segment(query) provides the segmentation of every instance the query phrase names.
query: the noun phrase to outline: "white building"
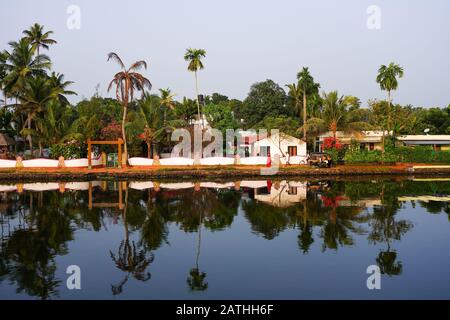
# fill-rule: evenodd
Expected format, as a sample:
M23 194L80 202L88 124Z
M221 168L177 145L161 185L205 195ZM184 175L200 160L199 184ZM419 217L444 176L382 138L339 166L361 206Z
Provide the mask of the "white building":
M273 157L277 154L281 159L289 155L291 157L306 157L307 153L307 147L306 143L302 140L283 133L279 133L267 137L263 139L258 140L252 144L252 149L251 151L253 156L269 156Z
M336 131L336 137L338 141L342 144L346 145L350 145L353 140L359 143L360 149L371 150L382 150L383 131L363 131L357 134L351 134L341 131ZM322 147L325 139L333 137L333 133L330 131L323 134L318 137L319 149L320 151L324 151ZM384 137L388 136L388 131L384 131Z

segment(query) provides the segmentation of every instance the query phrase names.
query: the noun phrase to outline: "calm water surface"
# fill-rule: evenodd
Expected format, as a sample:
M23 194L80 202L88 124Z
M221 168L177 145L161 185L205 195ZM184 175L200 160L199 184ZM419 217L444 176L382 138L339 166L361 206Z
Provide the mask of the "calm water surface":
M94 181L89 182L20 184L0 185L1 250L0 255L0 299L274 299L347 298L375 299L386 298L450 298L450 181L401 179L397 180L320 181L243 181L223 183L206 182L178 183ZM81 290L68 290L66 268L75 264L81 268ZM381 271L381 290L367 290L368 265L377 265Z

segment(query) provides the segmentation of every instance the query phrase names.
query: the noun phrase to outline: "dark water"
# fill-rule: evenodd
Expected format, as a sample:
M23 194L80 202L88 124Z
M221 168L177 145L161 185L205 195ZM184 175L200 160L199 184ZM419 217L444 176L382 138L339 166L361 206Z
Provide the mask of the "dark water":
M206 182L173 184L142 182L94 182L88 183L0 185L1 250L0 255L0 299L13 299L241 299L359 298L364 299L397 298L450 298L450 181L421 181L407 179L403 180L319 181L245 181L220 184ZM68 290L66 268L75 264L81 269L81 290ZM381 290L369 290L365 282L369 276L366 272L368 265L377 265L381 272Z

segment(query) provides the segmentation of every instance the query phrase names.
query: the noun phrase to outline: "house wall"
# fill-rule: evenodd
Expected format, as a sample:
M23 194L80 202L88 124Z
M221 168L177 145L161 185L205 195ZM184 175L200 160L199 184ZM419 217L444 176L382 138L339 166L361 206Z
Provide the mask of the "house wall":
M297 155L299 156L306 157L307 154L306 143L300 140L293 137L281 137L281 140L278 135L274 137L269 137L258 141L254 143L253 151L253 155L257 155L260 151L261 147L265 146L270 146L270 152L272 157L277 154L281 157L288 155L288 146L297 146Z

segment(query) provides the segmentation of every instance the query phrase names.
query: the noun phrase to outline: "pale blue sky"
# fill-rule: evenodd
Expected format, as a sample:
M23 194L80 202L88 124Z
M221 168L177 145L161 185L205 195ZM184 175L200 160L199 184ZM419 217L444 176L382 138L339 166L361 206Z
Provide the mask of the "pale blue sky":
M96 84L100 83L100 92L105 96L107 83L119 66L106 61L107 52L116 51L128 65L138 59L146 59L150 66L145 73L153 83L153 93L159 88L170 87L180 100L183 96L193 97L194 87L193 75L187 71L183 55L187 46L207 49L206 68L198 74L202 93L220 92L231 97L245 98L252 83L270 78L282 85L295 81L296 72L303 66L309 66L312 74L325 91L338 89L340 93L356 95L365 103L369 98L385 98L385 93L380 91L375 79L379 65L395 61L404 67L406 73L393 97L396 102L418 106L447 106L450 102L450 0L371 0L314 1L276 0L169 0L159 1L69 0L12 1L0 0L0 49L6 49L8 41L18 39L22 31L36 21L55 31L54 38L59 42L48 52L54 63L54 69L65 74L67 79L77 82L72 88L81 94L77 99L91 96L95 91ZM81 8L81 30L70 30L66 27L67 7L73 3ZM378 5L381 9L381 30L369 30L366 26L368 15L365 11L369 5Z

